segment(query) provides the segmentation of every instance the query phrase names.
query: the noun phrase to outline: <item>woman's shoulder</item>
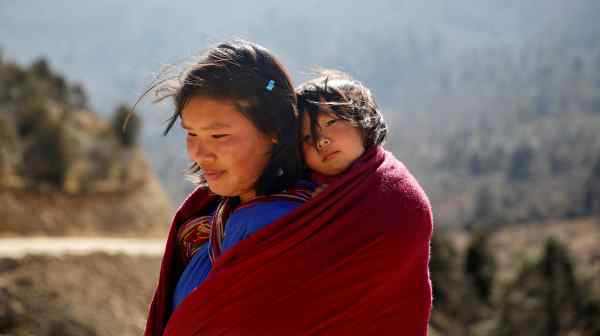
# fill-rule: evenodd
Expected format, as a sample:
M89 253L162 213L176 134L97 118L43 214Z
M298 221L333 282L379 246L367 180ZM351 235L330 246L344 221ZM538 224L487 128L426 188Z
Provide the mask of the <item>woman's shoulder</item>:
M252 216L265 217L263 216L271 217L271 214L276 214L294 209L302 204L306 201L303 196L285 197L275 196L273 197L266 197L249 202L238 207L234 210L231 216Z
M307 180L300 180L292 187L280 192L262 196L260 196L251 201L236 207L235 212L246 211L257 211L269 209L287 208L291 205L299 205L309 200L316 187L314 182Z
M279 193L259 197L247 203L238 206L232 213L230 217L230 221L251 225L259 225L269 223L290 212L302 205L311 197L312 193L316 187L315 183L305 180L301 180L294 187Z
M268 221L278 217L281 215L293 210L301 205L301 203L283 200L273 200L275 201L261 202L257 202L243 206L235 210L231 215L231 220L262 221Z

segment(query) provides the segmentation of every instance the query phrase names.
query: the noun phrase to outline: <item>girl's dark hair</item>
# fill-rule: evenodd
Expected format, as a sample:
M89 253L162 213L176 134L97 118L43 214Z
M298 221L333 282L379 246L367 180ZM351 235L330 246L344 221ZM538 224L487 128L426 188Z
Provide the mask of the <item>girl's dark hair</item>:
M302 158L297 139L299 124L296 108L296 96L287 70L269 50L251 42L237 39L221 43L205 51L199 58L182 71L178 71L176 75L157 80L149 91L154 91L158 101L173 97L174 111L163 134L167 134L192 98L199 97L228 100L235 104L239 112L249 119L260 132L276 139L272 149L271 157L257 181L255 188L257 196L279 192L294 185L303 173ZM190 168L190 173L201 183L206 184L201 167L194 163Z
M370 90L364 85L343 72L335 70L319 70L316 78L307 81L297 88L298 109L301 117L308 112L311 124L311 133L313 141L317 142L319 135L318 117L322 106L329 106L332 112L338 117L349 121L361 130L365 148L382 144L387 139L387 126Z

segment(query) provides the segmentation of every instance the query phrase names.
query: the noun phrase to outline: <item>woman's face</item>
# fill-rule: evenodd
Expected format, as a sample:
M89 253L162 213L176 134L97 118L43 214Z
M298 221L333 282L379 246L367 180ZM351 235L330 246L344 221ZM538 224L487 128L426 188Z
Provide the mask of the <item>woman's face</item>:
M361 131L348 121L338 117L327 107L323 107L322 112L318 114L318 124L319 138L315 144L312 138L310 127L310 119L308 113L304 113L303 126L303 150L306 162L310 169L325 175L331 176L339 174L345 171L355 160L361 156L364 151L364 146Z
M260 132L249 119L240 113L231 100L219 100L206 97L193 97L181 112L182 126L187 131L187 149L189 157L198 164L203 171L204 176L211 191L222 196L239 196L242 202L246 202L256 197L255 190L255 185L264 168L269 160L274 139Z

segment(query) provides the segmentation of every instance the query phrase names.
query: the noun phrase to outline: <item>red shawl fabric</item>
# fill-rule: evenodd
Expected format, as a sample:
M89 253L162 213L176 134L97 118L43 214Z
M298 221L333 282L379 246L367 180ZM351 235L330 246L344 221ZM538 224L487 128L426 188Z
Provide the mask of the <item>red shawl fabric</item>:
M431 306L431 285L428 271L429 247L432 230L432 215L429 201L420 186L404 165L379 146L367 151L348 172L330 181L326 189L296 210L242 241L219 257L207 279L170 314L170 303L174 288L183 268L178 262L174 236L178 227L186 218L199 213L215 201L215 197L199 189L192 193L178 211L172 223L162 263L159 281L149 314L145 335L426 335Z

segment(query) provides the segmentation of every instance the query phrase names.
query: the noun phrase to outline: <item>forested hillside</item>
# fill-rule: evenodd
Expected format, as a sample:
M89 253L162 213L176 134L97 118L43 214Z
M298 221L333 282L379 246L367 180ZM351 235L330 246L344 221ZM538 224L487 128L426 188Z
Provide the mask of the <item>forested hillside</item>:
M112 123L102 120L89 109L86 92L81 85L69 83L64 77L52 71L45 59L39 59L29 67L25 68L0 58L0 192L2 224L0 234L80 234L100 233L115 235L147 228L146 234L164 232L168 223L170 204L157 182L136 142L141 128L141 120L126 106L121 106L115 112Z
M404 122L392 120L397 135L389 146L412 167L417 175L421 177L433 200L439 225L457 227L484 227L557 218L569 218L598 212L598 168L600 160L600 48L595 44L563 49L566 40L548 46L531 46L519 55L494 54L472 57L471 78L467 73L448 81L448 88L440 91L434 107L441 120L426 134L422 128L411 129L409 120ZM423 112L433 117L433 112L427 110Z

